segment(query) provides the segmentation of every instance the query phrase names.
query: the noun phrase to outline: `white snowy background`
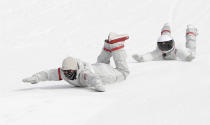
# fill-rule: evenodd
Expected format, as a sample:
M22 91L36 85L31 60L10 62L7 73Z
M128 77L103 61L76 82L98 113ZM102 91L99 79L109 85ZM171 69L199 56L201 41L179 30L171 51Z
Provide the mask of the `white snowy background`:
M110 125L210 125L210 43L209 39L210 19L210 1L206 0L0 0L0 76L1 80L0 85L0 125ZM107 36L109 32L124 33L129 34L130 38L126 43L126 50L129 56L128 60L131 73L126 81L109 85L106 85L106 92L100 93L85 89L72 87L64 81L56 82L43 82L39 84L33 85L22 83L22 79L42 70L60 67L63 59L68 56L71 56L79 58L90 63L94 63L103 45L103 41ZM160 34L160 30L162 25L168 21L171 25L172 33L176 42L177 49L185 47L185 32L187 24L193 24L199 29L199 35L197 38L197 58L191 62L187 62L173 61L136 63L131 57L132 54L137 53L142 54L148 51L155 49L156 41Z

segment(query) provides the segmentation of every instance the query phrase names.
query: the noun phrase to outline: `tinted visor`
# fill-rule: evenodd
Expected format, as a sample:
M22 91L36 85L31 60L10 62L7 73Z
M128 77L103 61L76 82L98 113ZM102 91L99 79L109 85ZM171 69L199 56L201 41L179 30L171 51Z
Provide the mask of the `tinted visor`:
M70 80L75 80L77 75L77 71L75 70L63 70L63 72L66 78L68 78Z
M174 40L169 40L171 41L159 42L157 43L158 47L161 51L167 51L172 49L174 45Z

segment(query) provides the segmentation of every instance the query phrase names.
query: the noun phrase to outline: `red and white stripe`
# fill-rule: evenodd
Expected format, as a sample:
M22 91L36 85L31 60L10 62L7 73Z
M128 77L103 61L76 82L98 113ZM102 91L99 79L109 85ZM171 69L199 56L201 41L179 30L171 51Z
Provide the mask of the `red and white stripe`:
M125 41L126 40L130 38L127 36L124 37L118 38L107 42L107 43L112 44L119 42Z
M196 36L196 33L192 32L188 32L187 31L186 36L190 34L191 34L195 36Z
M61 74L61 70L62 69L58 68L58 72L59 80L62 80Z
M161 36L164 32L168 32L171 33L171 31L169 30L164 30L162 31L161 32Z
M125 47L124 46L123 44L122 46L121 46L111 49L104 48L105 51L110 52L118 50Z

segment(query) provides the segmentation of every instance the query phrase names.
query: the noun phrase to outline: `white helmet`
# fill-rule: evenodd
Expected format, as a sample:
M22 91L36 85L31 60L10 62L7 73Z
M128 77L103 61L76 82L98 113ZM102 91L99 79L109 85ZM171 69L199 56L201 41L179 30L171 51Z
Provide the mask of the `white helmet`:
M68 57L64 59L62 65L62 70L78 70L77 60L76 59L71 57Z
M173 38L169 35L161 35L158 40L157 42L163 42L173 40Z
M172 51L173 49L174 51L175 45L173 38L169 35L161 35L158 40L157 43L158 48L164 53L168 53Z

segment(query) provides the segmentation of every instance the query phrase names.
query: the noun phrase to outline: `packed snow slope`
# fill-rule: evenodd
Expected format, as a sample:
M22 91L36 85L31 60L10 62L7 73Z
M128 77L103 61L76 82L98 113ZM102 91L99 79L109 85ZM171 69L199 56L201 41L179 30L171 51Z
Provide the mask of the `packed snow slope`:
M0 63L1 67L0 74L1 79L0 86L0 125L106 125L210 125L210 44L209 39L210 17L210 1L206 0L96 0L0 0ZM88 89L78 88L74 88L64 81L56 82L44 82L39 84L33 85L22 83L22 79L42 70L61 67L62 59L68 56L71 56L79 58L90 63L94 63L103 46L103 42L109 32L124 33L129 34L130 38L126 43L126 50L128 54L128 60L131 73L126 81L114 84L106 85L106 92L102 93L94 92ZM160 30L162 25L167 22L171 23L172 34L176 42L177 49L185 47L185 32L187 24L193 24L198 28L199 32L197 39L197 58L191 62L171 61L164 61L137 63L131 58L132 54L137 53L142 54L155 48L156 41L160 34Z

